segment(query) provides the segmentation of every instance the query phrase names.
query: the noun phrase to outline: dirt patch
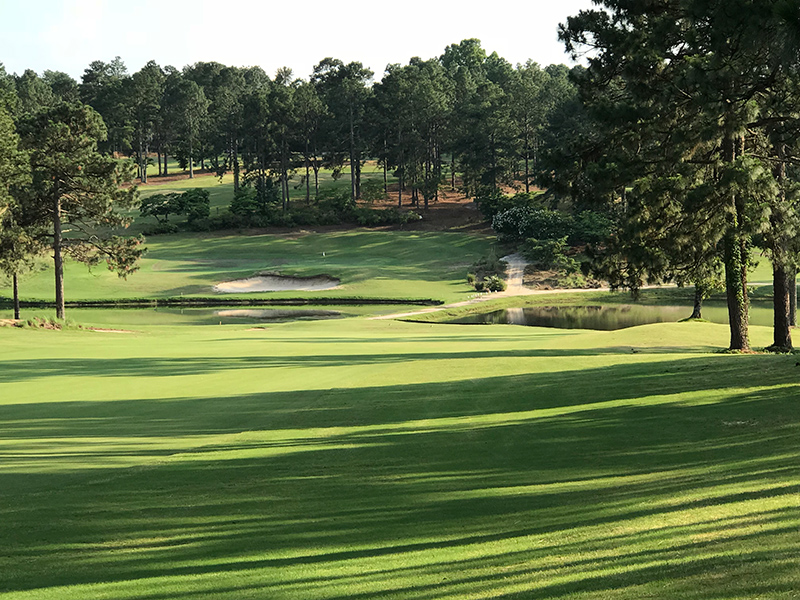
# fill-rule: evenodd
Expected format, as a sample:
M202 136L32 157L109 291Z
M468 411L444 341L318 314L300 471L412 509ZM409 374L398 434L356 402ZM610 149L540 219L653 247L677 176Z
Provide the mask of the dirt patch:
M320 291L333 289L339 286L341 280L325 275L306 277L291 277L274 274L263 274L252 277L220 283L213 288L215 292L226 293L266 292L281 291Z

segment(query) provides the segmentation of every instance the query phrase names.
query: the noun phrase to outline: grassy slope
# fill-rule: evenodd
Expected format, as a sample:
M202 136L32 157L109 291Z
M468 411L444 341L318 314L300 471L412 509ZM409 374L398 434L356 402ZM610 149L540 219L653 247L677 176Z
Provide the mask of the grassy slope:
M155 237L147 243L148 251L139 271L124 281L100 266L90 273L82 264L68 264L66 271L66 293L69 300L176 296L181 295L212 295L212 285L223 281L249 276L260 271L278 271L284 274L303 275L329 274L342 279L342 288L332 291L309 293L290 292L271 294L276 297L320 296L339 297L437 298L448 301L464 300L471 292L463 278L469 266L490 248L490 242L486 237L455 233L353 230L332 233L284 236L274 235L213 235L185 234ZM23 280L20 292L23 298L52 299L52 273L49 269ZM6 287L0 293L8 297L10 290Z
M727 327L701 323L657 325L610 333L345 320L277 325L256 332L233 326L154 328L127 335L74 331L0 330L0 453L0 596L4 600L42 598L498 598L790 598L800 586L796 559L800 550L800 455L795 356L719 355L708 351L726 343ZM754 328L754 343L766 344L770 330Z

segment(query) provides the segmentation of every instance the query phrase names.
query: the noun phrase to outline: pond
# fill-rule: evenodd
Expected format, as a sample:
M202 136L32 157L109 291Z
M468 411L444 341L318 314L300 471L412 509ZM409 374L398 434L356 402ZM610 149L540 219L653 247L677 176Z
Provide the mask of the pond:
M665 322L676 322L689 316L693 309L689 306L612 305L611 305L592 305L588 306L552 306L512 308L460 318L448 322L460 324L507 324L568 329L614 330L647 324ZM703 306L703 317L710 321L724 324L728 323L727 309L724 303L709 303ZM772 312L771 305L755 304L751 307L751 324L772 326Z

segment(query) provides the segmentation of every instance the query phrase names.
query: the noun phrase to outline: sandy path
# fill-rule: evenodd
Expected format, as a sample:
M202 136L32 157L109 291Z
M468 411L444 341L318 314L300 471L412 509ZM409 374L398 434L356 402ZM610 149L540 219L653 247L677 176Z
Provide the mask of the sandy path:
M574 293L585 292L608 291L610 288L591 288L544 290L534 290L523 286L523 275L528 262L519 254L515 253L502 258L508 265L506 281L507 289L502 292L484 293L465 301L410 312L385 315L369 318L373 320L394 319L442 311L451 308L475 304L504 297L528 295L538 295L560 293Z

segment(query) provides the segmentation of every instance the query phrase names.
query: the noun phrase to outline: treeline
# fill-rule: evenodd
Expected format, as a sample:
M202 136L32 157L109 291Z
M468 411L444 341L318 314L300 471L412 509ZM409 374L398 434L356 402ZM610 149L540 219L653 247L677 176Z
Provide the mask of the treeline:
M460 173L459 185L472 196L514 181L529 190L537 169L541 132L553 108L575 94L567 67L558 64L544 68L532 62L514 66L495 53L487 54L476 39L448 46L440 57L428 60L412 59L408 65L390 64L380 81L372 83L373 73L360 63L327 58L315 66L309 79L298 79L285 67L271 77L259 67L238 68L214 62L195 63L180 70L150 62L131 75L121 60L91 62L78 83L63 73L47 71L41 76L31 71L11 77L19 100L17 113L32 113L61 101L86 103L100 114L109 132L99 149L107 154L135 156L140 181L146 181L148 158L155 153L159 174L168 174L168 157L174 157L192 178L195 166L220 173L233 172L235 190L249 185L264 202L273 202L277 191L284 211L289 201L289 178L298 172L308 201L319 196L319 169L331 169L337 178L348 166L351 172L351 200L363 198L361 168L366 158L376 159L384 170L384 183L390 173L400 181L398 205L426 206L437 198L441 184L456 185L455 173Z
M49 248L54 256L57 317L64 316L63 254L91 265L103 261L123 276L136 270L142 239L114 235L129 222L129 209L139 204L133 174L146 183L149 164L155 154L159 174L168 175L171 157L193 177L196 166L219 175L232 171L235 194L229 210L210 222L208 194L166 194L141 204L142 213L154 216L162 230L170 230L169 215L185 214L193 228L348 221L364 225L403 222L418 215L397 210L372 211L355 202L376 197L374 186L362 185L361 168L369 157L383 167L383 195L387 192L389 173L398 181L398 206L426 207L438 198L441 185L458 186L469 195L490 197L508 183L529 191L538 169L542 133L550 116L576 96L569 69L560 64L543 68L532 62L514 66L495 53L487 54L476 39L469 39L447 47L439 58L389 65L381 80L373 83L373 74L360 63L327 58L315 66L309 79L298 79L285 67L271 77L259 67L238 68L214 62L197 63L180 69L151 62L131 74L120 59L91 62L79 82L62 72L9 74L0 66L0 269L14 279L14 301L18 298L17 275ZM318 179L322 168L331 170L335 179L350 170L350 194L323 198ZM306 201L294 214L290 209L290 179L299 173Z

